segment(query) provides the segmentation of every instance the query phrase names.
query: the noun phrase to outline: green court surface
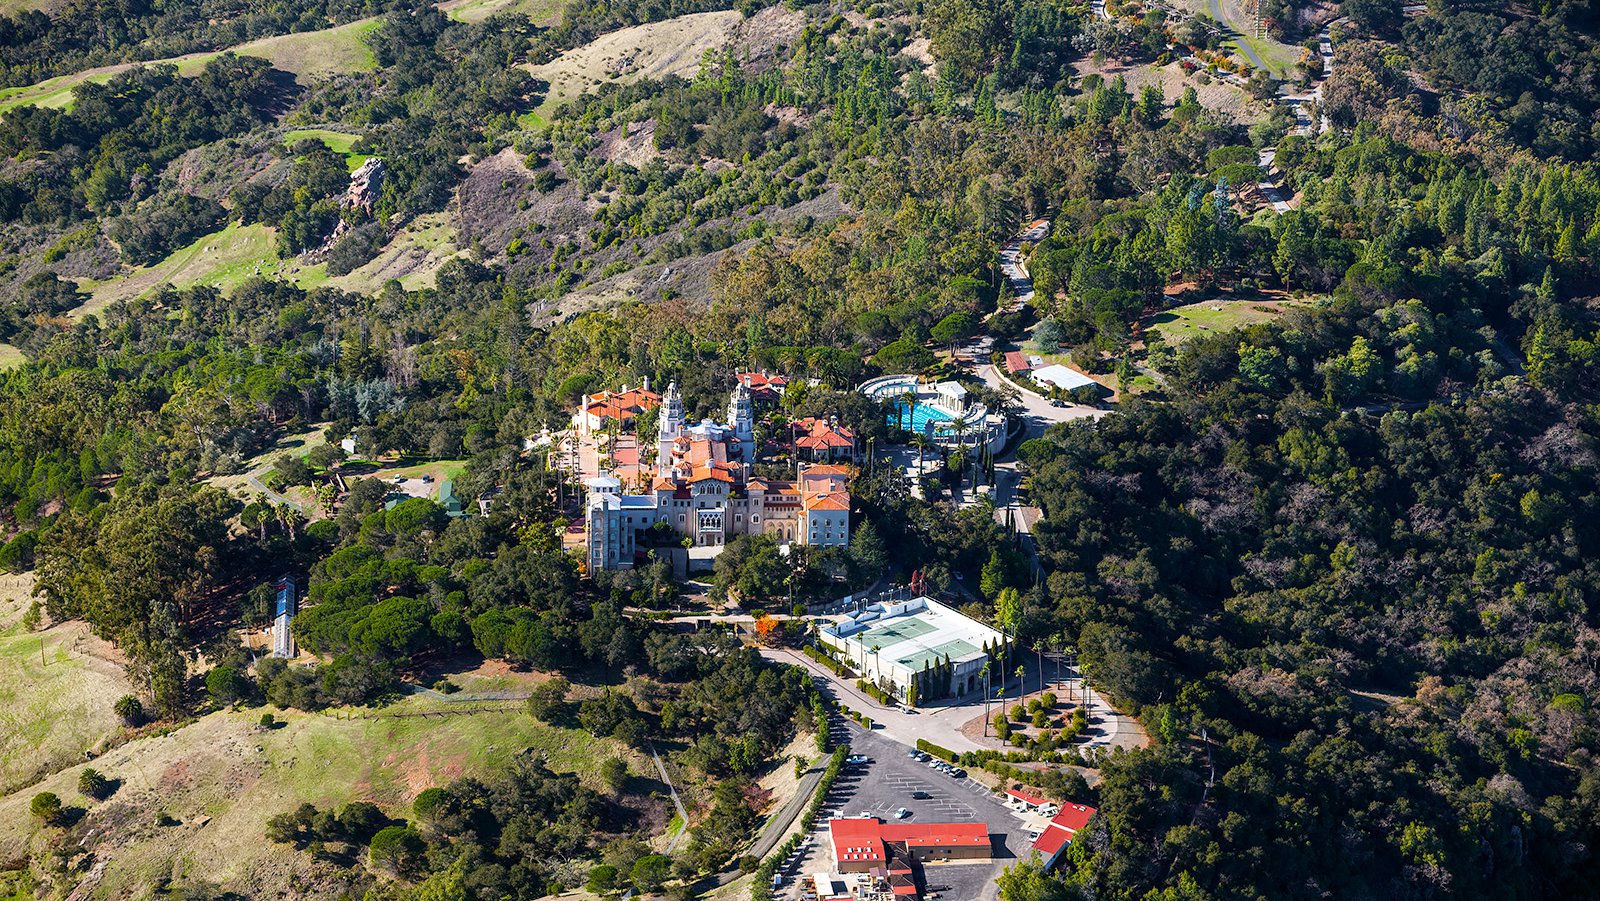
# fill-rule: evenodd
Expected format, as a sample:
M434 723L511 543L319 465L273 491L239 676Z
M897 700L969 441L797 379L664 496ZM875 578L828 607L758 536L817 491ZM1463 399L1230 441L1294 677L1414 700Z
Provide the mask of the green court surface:
M916 671L921 670L925 663L929 666L939 666L946 659L957 661L969 655L982 651L963 639L955 639L929 649L921 650L905 658L897 660L897 664L909 670Z
M870 648L874 646L884 649L901 642L911 640L935 631L936 627L915 619L907 619L895 623L874 628L862 636L860 640L863 647Z

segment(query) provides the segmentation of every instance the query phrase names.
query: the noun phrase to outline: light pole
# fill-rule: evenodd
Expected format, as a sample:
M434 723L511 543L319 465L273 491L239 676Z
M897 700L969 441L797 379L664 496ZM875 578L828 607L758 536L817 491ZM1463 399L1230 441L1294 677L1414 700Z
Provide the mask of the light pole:
M984 736L987 737L990 724L989 707L988 703L990 692L990 685L989 681L990 669L990 664L987 659L979 674L984 677L985 682L984 701L985 699L984 714Z

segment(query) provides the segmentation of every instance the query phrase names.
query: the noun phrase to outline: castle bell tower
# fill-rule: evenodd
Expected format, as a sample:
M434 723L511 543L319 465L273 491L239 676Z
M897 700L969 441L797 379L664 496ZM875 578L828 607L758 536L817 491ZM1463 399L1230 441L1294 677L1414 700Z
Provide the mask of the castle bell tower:
M668 479L672 474L672 450L674 442L684 433L684 410L682 400L675 380L670 382L663 397L659 415L658 446L657 454L658 476Z
M730 400L727 415L727 424L739 441L744 456L743 461L747 463L754 462L756 455L754 428L753 404L750 390L743 380L739 380Z

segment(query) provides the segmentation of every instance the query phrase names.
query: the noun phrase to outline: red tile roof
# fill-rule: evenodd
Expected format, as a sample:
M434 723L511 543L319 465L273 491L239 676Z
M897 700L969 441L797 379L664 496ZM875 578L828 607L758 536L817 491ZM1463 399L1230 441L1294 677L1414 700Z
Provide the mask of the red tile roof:
M1046 798L1016 789L1008 789L1006 793L1011 797L1034 806L1043 806L1050 803Z
M832 819L829 824L836 862L887 862L888 858L883 846L885 842L903 842L910 848L941 847L991 847L991 840L985 823L966 823L898 824L881 822L874 818Z
M1006 352L1004 359L1007 370L1012 373L1018 373L1032 369L1028 361L1026 356L1020 352Z
M810 510L826 510L837 511L850 510L850 497L848 493L842 492L835 492L826 494L816 494L807 496L804 506Z
M730 483L735 481L733 473L734 465L724 463L713 462L695 466L688 479L689 483L712 480Z
M1096 812L1096 808L1075 804L1064 804L1061 810L1033 844L1034 850L1040 853L1047 862L1053 861L1060 852L1090 820Z
M911 847L947 846L954 847L989 847L991 843L986 824L977 823L907 824L880 824L881 835L885 841L902 841Z
M827 464L825 465L812 465L805 468L804 473L808 477L813 475L822 476L826 475L833 476L848 477L851 472L851 467L837 464Z
M768 375L764 373L749 372L735 374L735 380L752 389L768 387L785 387L789 381L784 375Z
M623 392L604 391L585 397L583 408L585 412L603 419L607 418L625 421L630 420L639 414L659 406L661 401L660 395L642 388L633 388Z
M849 428L838 426L819 418L805 418L794 422L791 427L796 434L795 441L796 447L810 449L848 448L854 446L856 434Z

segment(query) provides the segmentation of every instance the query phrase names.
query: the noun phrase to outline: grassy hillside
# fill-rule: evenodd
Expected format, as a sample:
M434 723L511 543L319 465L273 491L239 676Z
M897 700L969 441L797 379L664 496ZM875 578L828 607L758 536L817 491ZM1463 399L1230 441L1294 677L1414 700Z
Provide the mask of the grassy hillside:
M323 30L264 38L230 48L233 52L265 59L276 68L289 72L304 80L337 74L370 71L377 65L364 39L379 25L374 17ZM31 85L0 90L0 114L18 106L30 104L53 108L70 108L76 87L86 82L107 82L118 73L138 65L175 64L182 74L194 74L218 53L200 53L143 63L132 63L103 67L53 78Z
M1276 318L1296 302L1276 297L1249 297L1245 298L1219 298L1186 305L1160 313L1153 317L1150 330L1160 332L1168 343L1175 344L1201 334L1225 332L1248 325Z
M293 73L303 79L374 70L376 63L365 39L380 24L376 18L370 18L327 29L272 37L244 44L234 48L235 53L263 58L279 69Z
M319 140L331 150L345 156L348 167L352 172L368 159L368 155L357 153L352 150L353 145L360 139L359 135L322 128L293 129L284 134L283 139L285 145L292 145L297 142L309 139Z
M302 273L301 284L308 284L324 277L329 284L353 291L376 292L389 280L397 280L408 290L434 286L439 268L462 252L457 243L458 233L454 215L447 213L436 213L420 216L400 231L375 259L344 276L330 278L325 276L325 266L319 264Z
M496 14L518 14L526 16L537 25L552 25L560 21L562 0L448 0L437 5L452 17L460 21L471 23L480 22Z
M96 747L120 728L111 708L116 699L132 690L120 665L112 661L116 653L104 642L91 635L84 623L66 623L41 632L25 632L18 621L30 603L31 577L0 575L0 791L14 791L49 773L82 760L84 751Z
M669 20L620 29L560 55L549 63L530 67L531 73L550 84L549 92L538 110L541 114L606 82L629 82L642 77L660 77L671 74L689 78L697 72L704 51L719 49L729 41L742 17L736 10L685 15Z
M106 863L94 893L105 896L140 895L165 878L181 875L249 889L260 897L289 892L298 897L332 896L316 888L309 856L262 840L266 819L306 801L325 807L362 799L378 803L393 815L404 815L419 791L464 775L490 774L527 749L545 755L552 768L594 778L598 759L628 752L614 741L594 739L582 731L547 727L521 712L410 718L339 719L319 714L287 713L284 725L265 733L257 728L261 710L211 714L166 736L131 742L93 763L96 769L124 783L111 800L94 805L79 828L97 861ZM36 787L0 799L0 860L19 857L36 835L27 807ZM58 793L69 806L89 803L75 791L79 766L50 777L41 787ZM177 820L177 825L152 826L159 812ZM646 760L639 758L630 763L636 772L645 772ZM398 709L419 710L425 702L399 704Z
M245 226L231 223L222 230L199 239L152 266L138 268L127 274L99 283L81 282L80 287L90 292L90 300L73 312L78 316L90 314L118 301L132 299L168 283L180 288L200 284L209 284L229 291L257 273L258 267L262 274L276 273L279 267L274 234L270 228L258 223Z

